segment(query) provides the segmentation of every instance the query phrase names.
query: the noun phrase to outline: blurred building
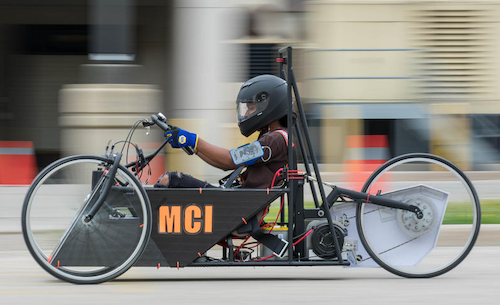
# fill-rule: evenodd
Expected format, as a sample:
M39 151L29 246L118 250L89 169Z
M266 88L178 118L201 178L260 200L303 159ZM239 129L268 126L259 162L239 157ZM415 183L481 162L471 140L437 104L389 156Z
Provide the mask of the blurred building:
M135 109L145 106L143 98L152 94L137 94L143 84L161 94L161 102L171 89L170 83L172 79L169 42L172 38L171 26L172 5L164 1L147 1L141 6L136 6L135 1L83 1L79 0L57 1L50 0L31 1L27 0L7 1L1 0L0 8L0 139L34 141L39 166L43 167L49 162L69 152L64 152L68 147L93 145L91 137L79 138L79 131L84 130L96 135L95 144L103 147L94 153L102 153L106 142L97 136L111 130L131 125L138 115L123 119L136 102ZM135 101L123 99L114 110L107 109L100 113L98 109L112 99L119 99L124 96L138 97ZM66 103L68 94L61 91L68 85L77 85L82 93L73 94L69 99L72 104L79 103L79 109ZM65 131L77 131L66 136L71 142L63 141ZM136 86L135 95L125 89L131 85ZM93 120L81 120L85 114L94 115ZM121 134L120 140L126 136L126 128ZM110 86L108 92L103 94L106 85ZM104 130L97 128L100 123ZM144 107L147 112L152 107ZM113 90L119 93L110 94ZM82 90L86 85L88 90Z
M42 167L60 156L75 153L102 153L108 139L123 140L129 128L136 119L158 111L164 111L171 123L200 134L213 143L230 147L245 141L241 136L236 125L234 100L241 82L256 74L277 72L274 60L278 44L296 41L295 36L305 33L302 25L297 22L302 15L302 1L237 1L89 0L24 0L14 1L0 0L0 140L26 140L34 142L39 166ZM167 167L204 175L221 174L193 158L188 158L181 152L173 151L169 156ZM139 141L162 141L158 131L152 139L139 136Z
M164 111L172 123L197 133L211 142L229 148L245 142L236 125L234 99L241 83L252 76L265 73L277 73L275 58L279 47L292 44L296 51L295 69L321 161L337 171L346 157L346 135L373 134L388 136L391 155L417 151L440 154L468 169L484 169L500 162L499 46L500 1L325 1L287 0L274 1L132 0L0 0L0 140L34 140L39 167L64 154L83 152L101 153L109 137L121 140L136 119L158 111ZM167 166L207 177L221 175L198 160L170 150ZM138 141L161 141L159 132L145 139L142 131Z
M500 1L369 1L315 1L309 3L308 30L307 40L310 44L307 81L305 86L311 111L321 123L323 139L329 134L331 141L322 148L323 162L337 164L346 158L343 137L350 134L377 134L388 135L391 156L412 152L430 152L450 159L466 169L489 169L500 161L500 115L499 66Z

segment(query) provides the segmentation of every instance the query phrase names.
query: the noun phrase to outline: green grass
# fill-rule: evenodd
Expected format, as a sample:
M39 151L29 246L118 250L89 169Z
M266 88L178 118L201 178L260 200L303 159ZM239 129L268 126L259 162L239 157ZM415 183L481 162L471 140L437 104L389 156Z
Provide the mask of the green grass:
M275 221L280 208L280 200L277 200L271 204L269 212L266 216L265 219L266 222L273 222ZM307 209L311 209L315 208L314 202L310 201L306 202L305 203L305 208ZM286 200L284 205L285 213L285 222L289 221L288 220L288 213L286 209L287 207ZM280 219L277 220L280 221Z
M456 203L449 203L446 212L443 224L471 224L471 210L466 204ZM482 218L480 223L484 224L500 224L500 201L483 201L481 205ZM265 222L274 222L274 221L279 210L280 201L275 201L271 206L269 213L265 218ZM314 202L305 202L305 207L308 209L314 208ZM287 214L285 214L285 222L288 219Z
M472 210L468 204L464 203L449 203L447 207L446 213L443 222L445 224L471 224ZM500 224L500 202L494 201L485 201L481 203L481 215L482 213L481 222L483 224Z

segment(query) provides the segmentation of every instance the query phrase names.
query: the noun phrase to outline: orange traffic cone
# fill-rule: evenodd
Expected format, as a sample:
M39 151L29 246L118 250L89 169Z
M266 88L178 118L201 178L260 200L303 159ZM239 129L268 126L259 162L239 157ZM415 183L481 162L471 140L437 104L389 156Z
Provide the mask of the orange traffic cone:
M27 141L0 141L0 184L5 185L29 185L35 177L37 173L37 167L34 152L34 147L33 142Z
M388 141L386 135L355 135L347 137L347 143L346 147L347 151L347 156L344 162L344 181L349 189L360 191L366 181L373 171L377 169L381 165L388 160L389 156Z

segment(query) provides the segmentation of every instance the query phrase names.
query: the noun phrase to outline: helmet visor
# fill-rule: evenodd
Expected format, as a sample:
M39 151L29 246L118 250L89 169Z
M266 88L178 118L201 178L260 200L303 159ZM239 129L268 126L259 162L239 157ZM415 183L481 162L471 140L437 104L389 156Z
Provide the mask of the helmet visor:
M257 94L251 98L247 99L237 99L237 105L238 121L241 122L247 120L247 119L257 115L263 111L268 106L269 102L269 96L266 92L262 92Z

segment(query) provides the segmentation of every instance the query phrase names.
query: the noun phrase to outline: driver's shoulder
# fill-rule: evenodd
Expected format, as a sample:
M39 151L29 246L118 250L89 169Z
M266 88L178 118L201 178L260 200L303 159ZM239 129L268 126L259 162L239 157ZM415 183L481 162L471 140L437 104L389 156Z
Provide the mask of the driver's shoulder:
M280 130L276 130L268 132L263 135L259 138L259 142L263 145L275 144L277 145L286 144L286 142L288 135L286 130L278 129Z

